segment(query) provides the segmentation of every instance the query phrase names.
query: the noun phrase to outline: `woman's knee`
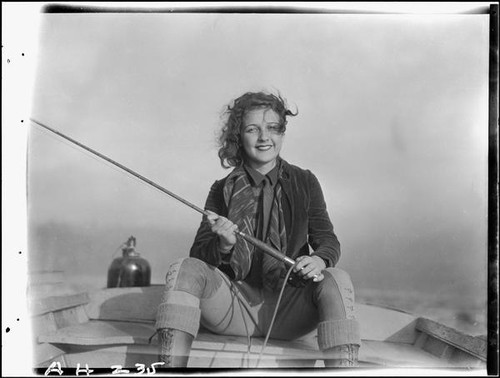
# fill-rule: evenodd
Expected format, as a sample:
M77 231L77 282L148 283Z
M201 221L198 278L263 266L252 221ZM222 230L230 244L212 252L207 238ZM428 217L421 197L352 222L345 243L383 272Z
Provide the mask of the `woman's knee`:
M346 271L338 268L330 267L324 270L323 273L325 277L325 279L330 279L334 281L338 287L343 287L352 288L353 284L350 276Z
M337 293L343 298L349 298L354 301L354 290L351 278L349 274L345 271L341 269L337 268L328 268L323 271L324 279L318 283L317 292L320 296L325 295L328 297Z
M185 258L181 258L172 263L166 275L166 290L186 291L200 298L211 294L211 291L219 284L221 279L218 274L215 273L215 268L209 265L203 261L196 258L188 257Z
M324 320L341 319L354 319L354 291L352 282L349 274L344 270L337 268L327 268L323 273L325 277L318 287L316 293L316 300L320 308L320 319Z

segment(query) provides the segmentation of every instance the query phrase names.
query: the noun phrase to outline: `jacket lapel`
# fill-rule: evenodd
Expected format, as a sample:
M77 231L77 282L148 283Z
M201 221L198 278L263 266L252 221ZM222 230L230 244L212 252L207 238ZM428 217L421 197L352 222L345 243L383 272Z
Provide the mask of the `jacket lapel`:
M283 191L282 202L283 210L285 221L285 227L287 234L287 240L290 241L291 230L293 229L294 213L294 208L293 206L294 200L288 164L285 161L280 159L281 161L280 172L279 179L282 186Z

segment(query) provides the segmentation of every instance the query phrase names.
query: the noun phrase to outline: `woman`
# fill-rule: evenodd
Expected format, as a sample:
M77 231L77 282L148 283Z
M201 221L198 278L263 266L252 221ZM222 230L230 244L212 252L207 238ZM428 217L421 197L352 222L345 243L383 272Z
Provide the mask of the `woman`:
M319 182L311 172L290 164L280 157L288 116L295 116L280 96L260 92L243 94L227 110L227 120L221 134L219 156L222 166L226 168L235 167L228 176L212 184L205 207L209 215L205 216L199 228L188 258L181 259L172 264L166 276L166 286L158 312L156 325L160 342L160 360L170 367L186 367L192 342L197 334L200 323L206 328L218 334L262 337L268 332L279 295L287 274L291 273L279 303L278 311L270 333L271 338L291 340L317 329L319 347L324 353L326 367L356 366L360 340L358 324L354 316L354 294L352 284L347 273L335 267L340 257L340 245L333 230ZM256 237L294 260L293 273L281 262L236 235L237 230Z

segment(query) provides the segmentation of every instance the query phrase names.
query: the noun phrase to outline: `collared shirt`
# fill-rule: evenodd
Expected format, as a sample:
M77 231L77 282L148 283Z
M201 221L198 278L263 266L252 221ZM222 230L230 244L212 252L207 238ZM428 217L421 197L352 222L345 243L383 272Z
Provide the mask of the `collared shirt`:
M255 233L258 238L262 240L267 236L267 232L274 195L274 190L278 180L278 176L279 168L277 164L271 171L264 175L247 165L243 165L250 179L254 193L259 200L259 207L257 213L257 225ZM264 185L268 187L264 190Z
M267 177L270 181L273 188L275 186L278 180L278 174L279 168L277 164L270 172L269 172L265 175L262 174L253 168L245 164L244 167L246 171L249 175L251 179L253 187L259 187L264 179Z

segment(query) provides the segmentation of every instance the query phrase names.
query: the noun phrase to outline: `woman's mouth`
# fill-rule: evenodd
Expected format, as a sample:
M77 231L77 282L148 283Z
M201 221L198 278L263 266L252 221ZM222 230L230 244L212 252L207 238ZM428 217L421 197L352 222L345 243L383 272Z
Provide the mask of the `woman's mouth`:
M272 145L259 145L261 146L256 146L255 148L260 151L267 151L272 148Z

